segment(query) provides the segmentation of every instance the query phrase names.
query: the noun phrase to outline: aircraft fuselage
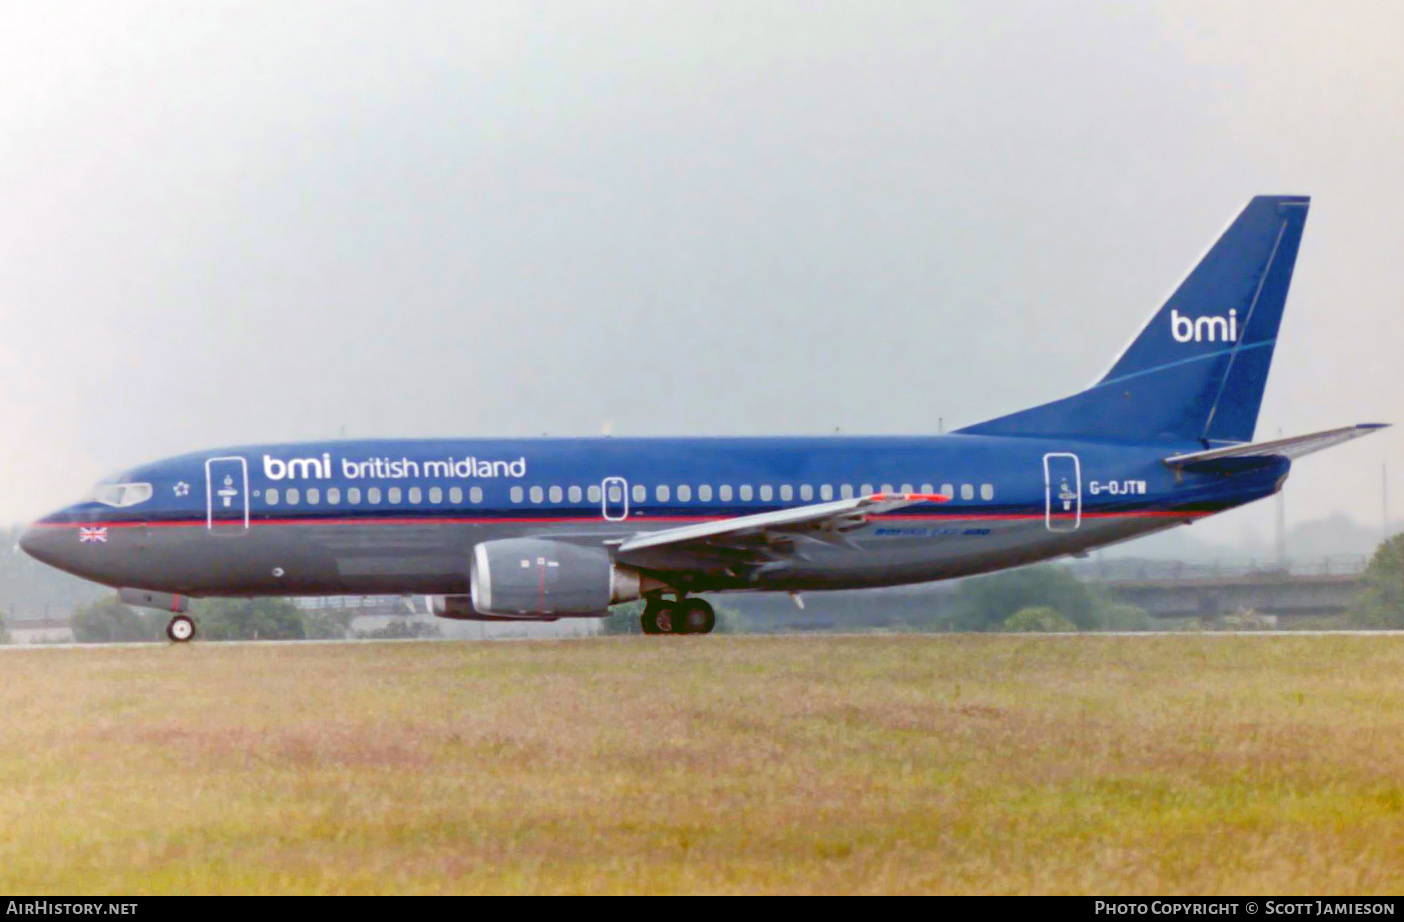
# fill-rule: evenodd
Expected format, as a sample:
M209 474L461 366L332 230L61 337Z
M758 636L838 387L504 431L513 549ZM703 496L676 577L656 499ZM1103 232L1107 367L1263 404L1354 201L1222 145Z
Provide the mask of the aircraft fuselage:
M260 445L190 454L134 469L108 481L110 485L149 485L149 497L125 506L126 488L69 506L36 522L22 539L26 551L53 565L101 583L189 595L466 594L471 550L480 542L509 537L538 537L600 545L654 530L875 493L933 493L949 497L872 517L838 542L812 541L784 564L687 575L687 591L845 589L946 579L1080 552L1179 524L1269 495L1288 473L1286 460L1233 476L1176 474L1161 462L1177 446L955 435L923 437L399 440Z

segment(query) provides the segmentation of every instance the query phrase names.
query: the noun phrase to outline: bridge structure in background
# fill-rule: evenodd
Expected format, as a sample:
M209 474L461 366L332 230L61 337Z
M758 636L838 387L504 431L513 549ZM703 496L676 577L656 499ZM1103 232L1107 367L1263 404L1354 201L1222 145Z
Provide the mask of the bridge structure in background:
M542 636L557 638L589 635L597 629L595 619L565 619L552 623L458 621L437 619L430 613L425 595L378 595L361 596L296 597L289 600L303 612L330 616L349 626L356 636L377 636L374 632L393 629L396 622L404 622L409 632L388 635L392 637L443 637L451 639L509 639Z
M1140 608L1157 618L1198 618L1210 621L1245 612L1282 618L1342 616L1351 606L1360 592L1368 558L1362 555L1340 555L1331 557L1297 558L1284 561L1221 561L1203 562L1120 559L1077 561L1071 567L1074 574L1085 581L1102 585L1114 598Z
M329 613L350 611L355 618L388 618L411 619L428 613L415 606L415 596L329 596L325 597L295 597L290 600L302 611Z

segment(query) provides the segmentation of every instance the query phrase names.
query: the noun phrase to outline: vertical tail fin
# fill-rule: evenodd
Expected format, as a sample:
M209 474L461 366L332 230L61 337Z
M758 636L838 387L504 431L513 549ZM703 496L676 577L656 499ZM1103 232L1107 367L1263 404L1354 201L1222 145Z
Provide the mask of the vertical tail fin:
M1049 435L1143 441L1201 441L1205 444L1251 441L1310 201L1306 196L1260 196L1253 198L1099 381L1079 394L962 429L966 433L1012 435Z

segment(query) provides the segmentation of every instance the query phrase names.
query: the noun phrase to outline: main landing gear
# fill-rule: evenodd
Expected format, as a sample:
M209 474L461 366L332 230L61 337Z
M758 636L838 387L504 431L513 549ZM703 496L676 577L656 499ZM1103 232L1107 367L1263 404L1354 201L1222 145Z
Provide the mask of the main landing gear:
M173 617L169 622L166 629L167 638L174 643L187 643L195 637L196 629L194 621L188 616L181 614Z
M713 631L716 619L714 608L703 599L680 597L674 602L657 597L650 597L641 616L642 631L646 634L705 634Z

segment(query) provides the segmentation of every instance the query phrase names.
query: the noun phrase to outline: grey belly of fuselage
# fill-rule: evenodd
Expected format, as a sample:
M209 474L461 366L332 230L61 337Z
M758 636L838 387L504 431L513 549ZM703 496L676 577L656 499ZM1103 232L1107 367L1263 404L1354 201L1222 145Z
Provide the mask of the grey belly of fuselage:
M429 523L311 523L214 534L201 525L114 529L109 543L91 549L93 568L81 575L115 585L201 596L427 594L457 595L469 593L469 557L474 544L493 539L531 536L594 544L640 533L643 523L536 526L520 524ZM1109 517L1083 520L1074 531L1049 531L1042 519L956 520L933 527L872 524L848 534L844 543L804 542L799 555L750 579L711 575L690 584L695 591L796 591L877 587L954 578L1050 559L1137 537L1185 521L1177 517Z

